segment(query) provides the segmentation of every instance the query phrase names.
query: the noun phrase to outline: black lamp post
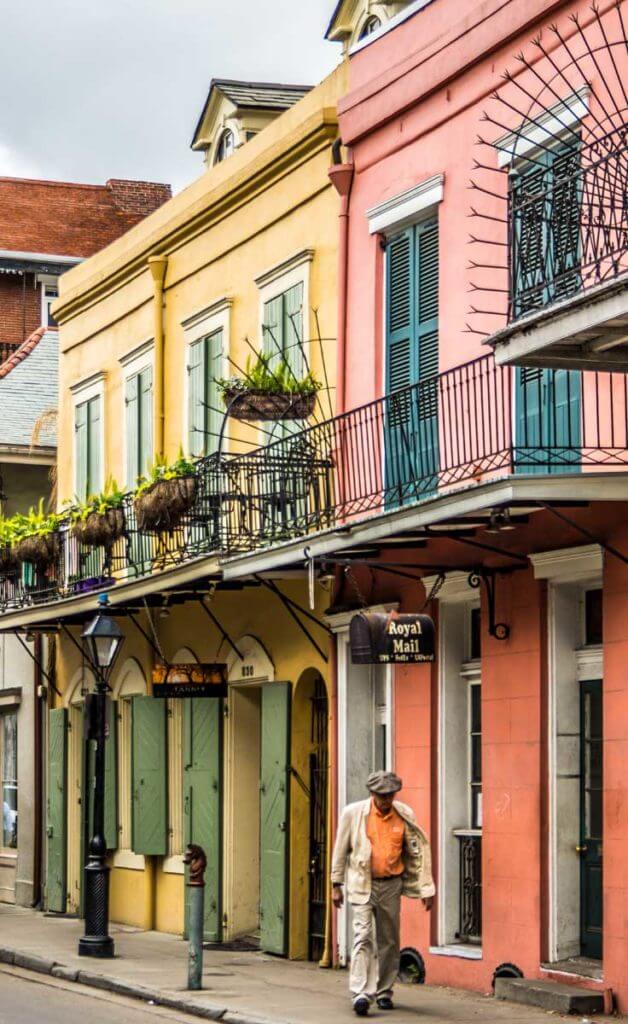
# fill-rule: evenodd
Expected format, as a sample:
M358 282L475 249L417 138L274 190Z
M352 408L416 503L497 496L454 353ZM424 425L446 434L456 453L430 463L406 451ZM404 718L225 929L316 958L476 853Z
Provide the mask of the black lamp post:
M114 957L114 943L108 932L109 894L109 868L106 863L106 843L104 823L106 712L108 681L124 638L118 624L106 614L108 599L106 594L100 594L98 601L98 614L81 634L96 675L96 691L86 699L87 737L96 741L93 819L93 833L89 846L88 862L85 868L85 933L79 941L78 955L104 958Z

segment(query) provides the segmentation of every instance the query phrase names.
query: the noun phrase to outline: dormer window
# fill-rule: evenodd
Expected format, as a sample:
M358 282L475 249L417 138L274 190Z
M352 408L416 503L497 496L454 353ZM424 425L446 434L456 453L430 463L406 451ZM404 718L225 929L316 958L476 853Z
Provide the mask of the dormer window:
M361 40L369 36L379 29L382 23L379 17L374 15L367 18L363 25L358 38Z
M216 150L216 153L214 162L217 164L225 160L235 152L235 134L229 129L225 129L220 136Z

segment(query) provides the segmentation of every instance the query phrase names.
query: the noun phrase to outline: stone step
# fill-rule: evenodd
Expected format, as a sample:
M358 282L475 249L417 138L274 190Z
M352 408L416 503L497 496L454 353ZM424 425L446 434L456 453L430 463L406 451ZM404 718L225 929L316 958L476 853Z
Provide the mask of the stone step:
M546 980L511 978L496 978L495 983L495 995L497 999L541 1007L546 1010L562 1014L587 1014L604 1012L604 997L602 993L577 986Z

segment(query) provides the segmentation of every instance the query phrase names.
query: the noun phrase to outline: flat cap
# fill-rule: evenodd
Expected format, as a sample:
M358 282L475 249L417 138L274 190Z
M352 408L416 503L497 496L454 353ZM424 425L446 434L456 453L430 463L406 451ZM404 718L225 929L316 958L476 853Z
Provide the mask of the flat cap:
M389 771L379 770L370 774L367 780L367 788L370 792L382 795L394 793L398 792L402 787L402 781L400 777L394 773Z

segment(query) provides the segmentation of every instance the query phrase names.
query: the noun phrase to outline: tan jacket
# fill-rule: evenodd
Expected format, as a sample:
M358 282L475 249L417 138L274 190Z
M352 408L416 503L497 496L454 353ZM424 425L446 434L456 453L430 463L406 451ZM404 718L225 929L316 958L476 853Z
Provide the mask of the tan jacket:
M371 799L348 804L341 814L333 853L331 876L332 884L344 884L346 879L347 901L356 904L367 904L371 893L371 845L366 832L367 818L371 808ZM405 834L403 852L404 867L402 895L412 898L426 898L434 895L435 889L431 869L431 856L429 843L424 833L417 824L412 809L403 803L395 801L393 806L405 823Z

